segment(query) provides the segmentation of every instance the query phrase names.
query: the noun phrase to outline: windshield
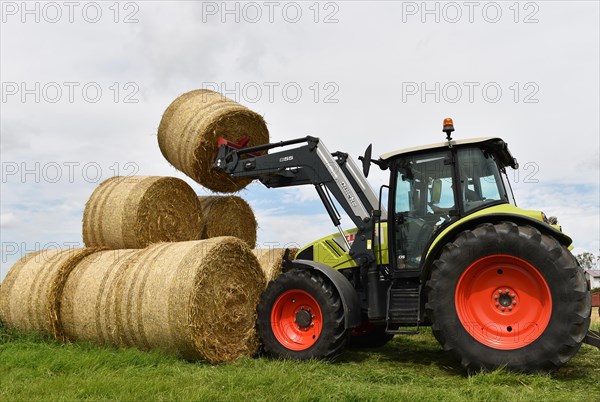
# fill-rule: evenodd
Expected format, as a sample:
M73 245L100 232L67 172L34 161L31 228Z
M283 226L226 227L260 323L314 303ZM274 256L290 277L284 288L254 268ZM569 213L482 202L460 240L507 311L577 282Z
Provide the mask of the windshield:
M460 195L466 213L488 204L500 201L508 202L509 200L504 187L501 176L496 163L491 154L484 151L479 148L458 149L459 170L461 185Z

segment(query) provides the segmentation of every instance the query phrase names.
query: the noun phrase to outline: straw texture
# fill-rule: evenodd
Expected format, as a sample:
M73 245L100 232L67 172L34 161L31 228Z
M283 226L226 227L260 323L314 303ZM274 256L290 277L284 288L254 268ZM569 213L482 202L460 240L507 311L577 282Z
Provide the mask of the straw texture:
M86 249L66 249L62 250L54 249L43 250L29 254L17 261L8 273L0 288L0 318L4 325L24 331L45 333L54 335L58 339L64 339L64 334L60 318L60 303L65 283L70 273L83 258L98 251L98 249L90 248Z
M236 143L246 136L250 138L248 146L264 144L269 142L269 134L263 117L232 100L216 92L200 89L183 94L172 102L163 114L158 131L158 140L160 149L164 157L174 166L205 187L214 191L227 193L239 191L250 183L252 179L232 178L223 172L215 170L212 166L216 159L218 149L217 140L220 136Z
M134 176L130 177L113 177L100 184L92 194L85 207L83 219L83 239L86 246L101 246L113 249L142 248L152 243L196 240L200 238L200 225L202 221L202 213L200 204L194 191L185 181L172 177L144 176Z
M199 198L204 217L201 226L201 239L223 236L233 236L243 240L252 248L256 246L257 228L257 222L251 207L244 199L236 196L207 196Z
M245 356L251 356L256 352L258 341L255 329L256 307L265 284L265 278L257 260L243 241L232 237L221 237L212 239L187 242L156 244L141 250L123 250L98 253L94 259L84 259L75 269L66 284L62 302L63 306L62 320L66 335L73 340L87 340L124 346L133 346L144 350L158 349L192 360L202 359L214 363L229 361Z
M253 254L256 256L265 275L267 284L279 276L282 271L282 266L285 254L286 248L276 248L272 249L256 249L252 250ZM289 260L293 259L298 250L297 248L291 248L289 252Z

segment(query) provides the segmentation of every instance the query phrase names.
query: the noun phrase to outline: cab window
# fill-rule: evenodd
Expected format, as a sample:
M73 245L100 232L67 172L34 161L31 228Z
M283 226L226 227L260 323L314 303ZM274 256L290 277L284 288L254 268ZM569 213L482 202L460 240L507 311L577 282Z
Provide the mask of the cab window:
M395 188L394 211L396 249L398 253L398 267L417 268L420 263L421 257L432 235L445 223L453 219L451 211L455 210L455 202L453 190L453 168L451 154L447 151L416 155L398 159Z
M468 212L488 204L500 201L508 201L507 197L498 168L491 154L487 153L479 148L468 148L458 150L458 154L460 178L460 191L459 195L463 202L465 212Z

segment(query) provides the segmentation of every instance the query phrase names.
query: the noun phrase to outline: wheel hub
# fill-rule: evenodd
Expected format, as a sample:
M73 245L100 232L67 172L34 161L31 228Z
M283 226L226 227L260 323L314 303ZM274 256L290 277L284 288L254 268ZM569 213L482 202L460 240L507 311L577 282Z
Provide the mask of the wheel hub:
M495 307L502 312L512 312L516 307L518 303L518 299L516 291L511 288L507 287L500 287L493 292L493 302Z
M307 310L301 309L300 311L296 312L295 318L295 322L297 323L300 328L305 328L309 327L312 321L312 317L310 312Z

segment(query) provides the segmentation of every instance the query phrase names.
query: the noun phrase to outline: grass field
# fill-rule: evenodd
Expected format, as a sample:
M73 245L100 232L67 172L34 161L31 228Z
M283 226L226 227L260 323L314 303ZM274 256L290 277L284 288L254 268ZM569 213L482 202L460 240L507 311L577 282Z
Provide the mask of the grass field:
M0 401L25 400L141 400L145 401L164 400L273 400L368 400L461 401L466 400L489 401L600 401L600 351L585 344L571 362L555 374L533 375L516 374L503 371L466 376L440 348L428 329L423 329L420 335L397 337L382 349L346 352L334 362L321 361L301 362L270 360L266 358L248 359L218 366L201 363L190 363L156 353L100 347L87 344L65 344L37 335L26 335L0 328Z

